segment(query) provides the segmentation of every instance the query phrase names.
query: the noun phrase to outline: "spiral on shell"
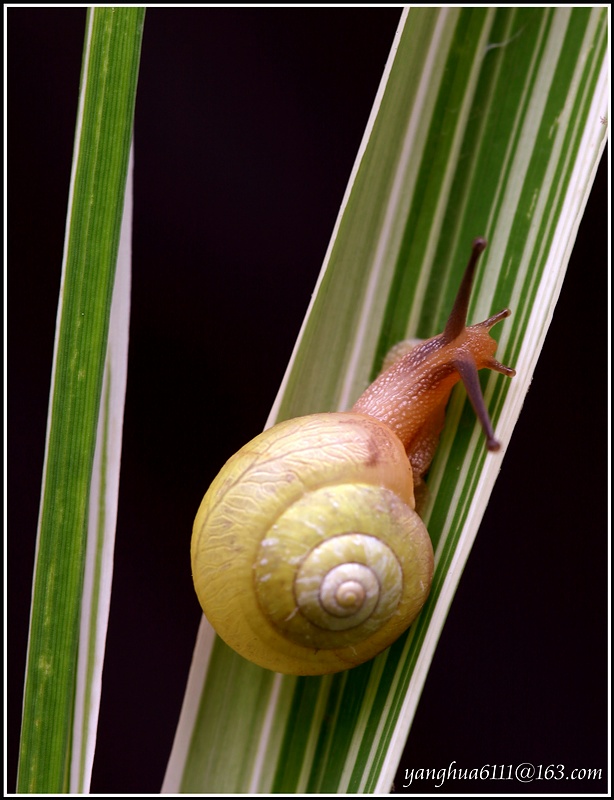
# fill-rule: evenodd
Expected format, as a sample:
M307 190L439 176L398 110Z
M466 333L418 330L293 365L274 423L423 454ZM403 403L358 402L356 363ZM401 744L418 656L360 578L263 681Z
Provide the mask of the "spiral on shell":
M258 436L229 460L204 497L193 528L192 557L195 586L207 618L226 642L245 657L275 671L296 674L321 674L346 669L368 660L389 646L415 619L429 592L433 568L433 551L427 531L414 509L412 474L405 450L396 436L383 424L362 414L316 414L282 423Z

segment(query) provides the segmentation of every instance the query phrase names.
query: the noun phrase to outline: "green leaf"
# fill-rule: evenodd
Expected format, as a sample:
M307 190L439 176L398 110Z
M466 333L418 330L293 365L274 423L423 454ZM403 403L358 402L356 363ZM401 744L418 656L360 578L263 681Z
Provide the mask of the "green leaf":
M129 310L131 196L125 199L144 9L97 8L88 12L60 294L32 602L18 781L19 792L87 791L93 755L109 597L126 372ZM109 338L110 318L114 334Z
M347 190L315 294L269 423L314 411L348 408L380 367L385 351L407 335L430 336L442 330L474 237L483 234L489 241L473 294L469 319L477 321L508 305L514 313L498 330L498 359L517 368L518 376L511 382L496 374L484 376L483 390L500 441L509 441L542 345L608 129L601 121L607 107L607 9L595 8L413 8L404 15ZM217 639L203 619L164 790L194 792L389 792L439 634L501 463L502 454L486 454L482 436L461 389L453 394L438 452L429 475L429 501L424 515L436 552L436 571L429 601L409 632L377 659L345 673L319 678L282 677L247 664Z

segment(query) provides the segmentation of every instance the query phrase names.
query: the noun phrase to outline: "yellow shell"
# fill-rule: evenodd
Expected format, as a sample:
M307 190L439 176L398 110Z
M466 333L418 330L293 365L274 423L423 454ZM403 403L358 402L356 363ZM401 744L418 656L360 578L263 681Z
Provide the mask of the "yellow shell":
M243 657L274 671L302 675L331 673L361 664L386 648L410 625L428 596L433 570L433 552L428 534L414 507L412 471L402 443L385 424L359 413L316 414L283 422L252 440L228 461L205 495L196 517L192 540L192 569L196 590L205 614L220 636Z

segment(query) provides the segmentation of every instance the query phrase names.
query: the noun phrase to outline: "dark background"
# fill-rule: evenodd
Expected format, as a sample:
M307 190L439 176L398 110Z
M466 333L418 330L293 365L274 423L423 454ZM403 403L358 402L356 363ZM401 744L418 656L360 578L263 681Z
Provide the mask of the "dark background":
M190 577L189 548L192 520L206 486L228 456L262 429L308 304L400 16L400 9L152 9L147 12L137 104L133 290L129 368L114 582L92 792L159 792L176 725L200 616ZM604 792L607 761L607 462L606 458L607 290L607 165L603 159L542 356L491 501L437 649L395 785L402 792L404 769L531 764L603 769L604 780L580 782L447 782L438 790L432 781L412 785L409 792ZM85 9L8 9L8 573L8 789L14 789L29 608L55 322L85 18Z

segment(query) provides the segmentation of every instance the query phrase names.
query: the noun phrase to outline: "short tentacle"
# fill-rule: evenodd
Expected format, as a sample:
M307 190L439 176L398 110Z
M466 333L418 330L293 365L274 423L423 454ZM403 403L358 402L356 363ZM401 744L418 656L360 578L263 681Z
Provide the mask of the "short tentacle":
M514 377L516 374L516 370L505 365L495 359L491 357L486 362L485 366L487 368L510 377Z
M489 331L494 325L511 315L511 310L507 308L497 313L486 320L471 327L477 327L484 328Z

